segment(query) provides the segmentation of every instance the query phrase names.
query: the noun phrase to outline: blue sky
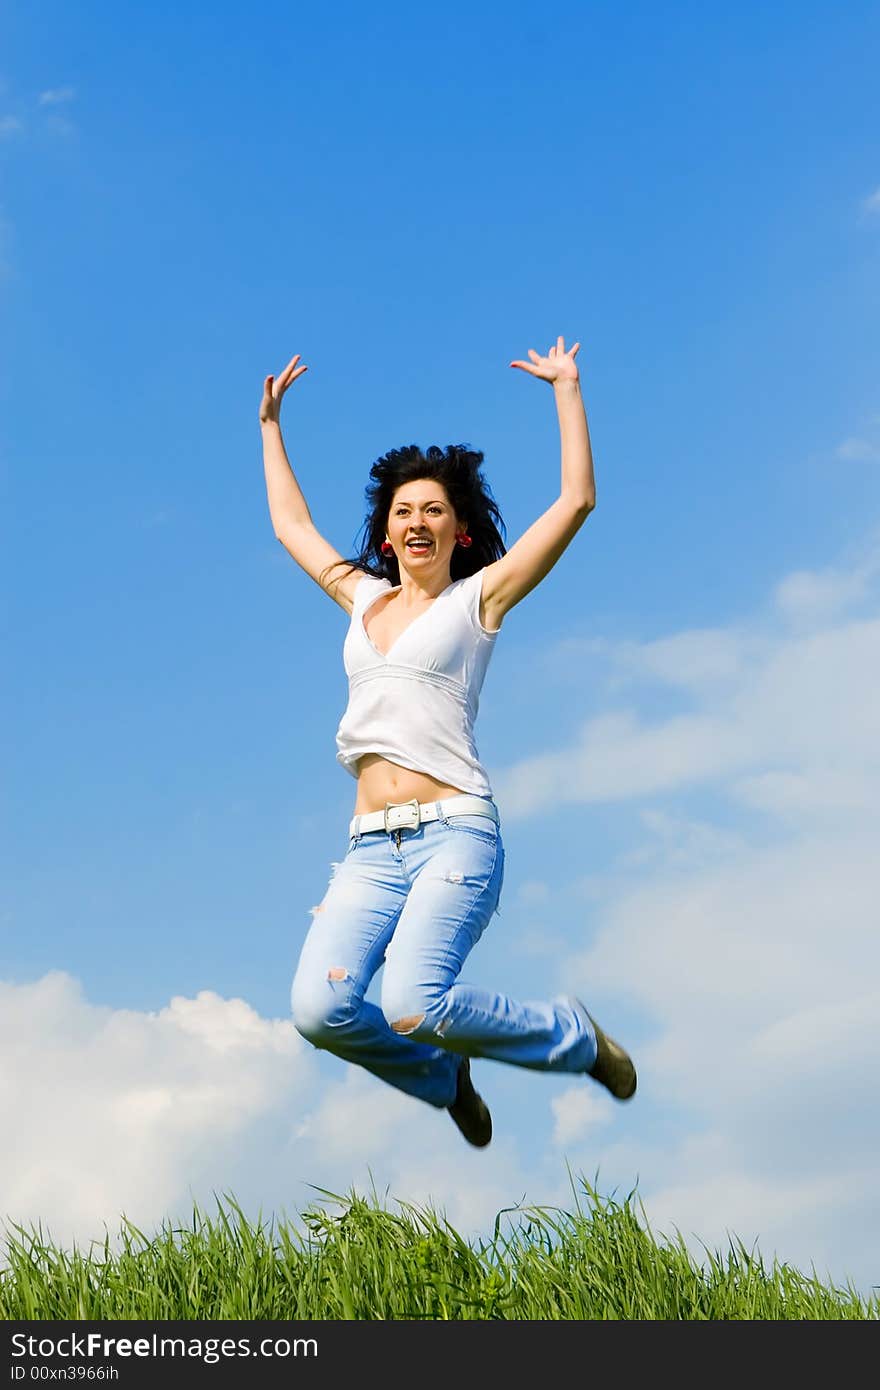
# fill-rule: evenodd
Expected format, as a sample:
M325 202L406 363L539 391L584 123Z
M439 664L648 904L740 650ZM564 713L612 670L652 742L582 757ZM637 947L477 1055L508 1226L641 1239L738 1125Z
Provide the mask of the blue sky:
M523 4L446 5L442 16L396 4L258 16L242 5L66 6L6 6L0 45L0 227L4 797L0 956L0 1075L19 1121L19 1145L0 1160L4 1216L43 1221L61 1240L114 1228L121 1210L147 1225L225 1188L263 1210L301 1210L314 1183L340 1190L374 1180L394 1196L433 1200L471 1230L513 1202L566 1200L566 1167L640 1192L656 1225L722 1244L731 1230L769 1255L877 1284L876 1117L864 1105L880 1055L876 882L880 596L880 179L876 69L880 21L875 5L581 5L557 16ZM617 1108L588 1086L477 1062L474 1076L493 1108L497 1138L484 1154L468 1151L448 1121L302 1045L288 1022L289 981L309 915L344 847L355 784L335 763L345 619L274 541L265 500L257 412L262 380L299 350L310 369L285 399L282 421L289 452L319 528L344 553L354 545L370 462L393 446L461 442L480 448L512 541L557 495L560 461L552 392L506 365L561 334L576 339L596 459L598 506L556 569L507 619L485 684L477 733L504 819L507 865L502 911L469 963L468 976L532 998L575 991L631 1046L641 1071L638 1103Z

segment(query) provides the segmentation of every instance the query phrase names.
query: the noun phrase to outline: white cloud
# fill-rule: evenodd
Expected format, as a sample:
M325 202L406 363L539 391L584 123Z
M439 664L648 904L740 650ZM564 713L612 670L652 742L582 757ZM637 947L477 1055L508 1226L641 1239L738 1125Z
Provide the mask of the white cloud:
M17 117L10 115L0 117L0 138L14 136L23 130L23 122Z
M38 101L40 105L56 105L68 102L74 99L75 95L75 89L70 86L61 87L45 90L39 94Z
M648 807L640 810L638 820L648 833L636 846L620 854L617 861L617 869L626 871L646 866L655 869L661 864L666 870L683 868L689 871L712 863L729 861L731 855L745 844L742 834L694 818L657 808ZM613 872L604 882L599 893L595 891L595 874L583 888L588 897L606 898L610 883L616 892L620 881Z
M192 1184L205 1186L215 1176L221 1189L281 1102L291 1109L310 1077L311 1059L291 1023L262 1020L243 1000L224 1000L206 990L193 999L176 998L160 1012L147 1014L90 1005L71 976L56 971L29 985L0 984L0 1096L5 1116L14 1117L15 1143L0 1150L1 1219L40 1222L59 1240L101 1234L94 1228L105 1220L114 1224L123 1211L139 1224L158 1221Z
M591 1131L609 1124L612 1118L612 1101L595 1087L581 1080L581 1084L572 1087L551 1100L551 1109L555 1119L553 1142L558 1146L564 1148Z
M574 743L520 761L495 775L495 793L507 820L524 819L558 803L616 802L710 787L734 799L760 796L761 779L780 777L837 787L838 797L849 784L861 804L880 773L880 621L876 591L880 554L877 548L846 567L791 573L779 583L765 612L729 629L682 633L643 644L607 644L606 662L618 675L628 707L595 714L584 722ZM653 693L651 686L675 692L689 707L657 719L637 712ZM548 654L548 666L558 659L571 666L573 645L567 641L562 652ZM800 796L804 808L812 798Z
M559 802L592 802L622 800L718 777L748 763L751 751L736 723L714 713L675 717L655 726L644 726L633 711L595 716L584 725L577 743L557 752L528 758L495 778L495 792L507 819L522 818Z
M619 684L648 680L692 691L712 691L742 680L766 655L771 643L760 633L734 627L726 629L710 629L692 630L641 643L626 641L616 644L606 643L605 660L613 664Z
M529 1170L502 1126L488 1152L468 1147L445 1111L425 1106L304 1043L288 1020L264 1020L244 1001L201 991L194 999L178 998L154 1014L89 1004L78 982L61 971L28 984L0 983L0 1106L14 1124L15 1142L0 1149L0 1225L40 1226L47 1241L67 1247L107 1237L118 1246L123 1215L144 1231L191 1217L194 1200L211 1214L213 1197L232 1193L252 1219L270 1212L294 1222L306 1206L324 1201L321 1192L378 1191L383 1200L434 1207L465 1235L488 1232L500 1210L518 1201L563 1200L566 1184L561 1164L548 1172ZM491 1069L478 1064L478 1084L492 1091Z
M589 949L571 956L565 970L576 980L588 980L595 991L625 991L652 1023L654 1038L647 1059L655 1090L671 1101L698 1100L702 1108L711 1106L721 1068L727 1065L726 1091L742 1067L753 1036L800 1012L857 1000L865 994L864 982L880 964L880 943L874 944L876 821L857 838L821 833L767 845L757 842L716 865L661 867L632 884L622 872L615 890L609 887L599 928ZM711 1038L712 1061L707 1063L703 1044Z
M351 1156L353 1133L358 1136L359 1158L368 1160L386 1149L394 1134L404 1129L412 1117L412 1101L403 1093L388 1087L378 1087L356 1068L348 1068L339 1082L332 1085L325 1096L316 1099L314 1106L297 1126L295 1133L297 1140L310 1140L329 1164Z
M843 441L835 450L836 456L843 460L875 462L880 461L880 447L866 440L854 437L850 437Z
M656 1236L674 1237L679 1231L696 1259L708 1248L726 1258L730 1241L735 1238L749 1250L757 1248L767 1270L775 1257L809 1275L814 1267L819 1278L843 1284L847 1275L840 1269L839 1248L857 1249L861 1243L858 1230L861 1219L876 1231L878 1212L870 1170L848 1167L831 1172L818 1170L809 1177L757 1175L744 1168L738 1151L728 1155L698 1148L681 1166L680 1174L645 1202L646 1215ZM863 1256L860 1292L866 1297L877 1272Z
M872 562L847 571L831 569L820 571L800 571L790 574L777 587L774 600L779 610L790 622L811 627L829 620L846 611L866 597L877 570L876 558Z
M489 1232L499 1211L525 1196L535 1202L561 1194L564 1175L560 1165L549 1175L525 1167L512 1137L499 1123L495 1104L496 1133L489 1149L477 1150L467 1145L444 1110L425 1106L382 1084L358 1068L343 1069L335 1061L332 1072L342 1078L325 1086L297 1131L288 1162L297 1172L314 1174L313 1183L341 1194L353 1186L366 1193L374 1186L394 1202L407 1202L440 1210L463 1235ZM475 1064L475 1084L494 1099L493 1077L498 1071L492 1064Z
M844 771L818 767L805 771L783 771L752 774L735 780L730 787L731 796L743 803L782 819L803 821L806 816L835 820L843 810L877 813L880 791L875 771L850 768Z

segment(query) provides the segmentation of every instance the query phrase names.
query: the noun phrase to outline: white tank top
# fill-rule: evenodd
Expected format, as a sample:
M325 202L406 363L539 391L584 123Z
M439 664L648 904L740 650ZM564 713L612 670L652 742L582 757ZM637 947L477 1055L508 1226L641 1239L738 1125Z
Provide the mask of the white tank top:
M382 655L368 637L364 623L365 611L382 595L394 589L389 580L365 576L355 587L350 625L343 648L344 666L349 679L349 703L336 733L337 760L356 778L358 758L370 752L470 793L492 796L488 775L479 760L473 734L479 695L498 632L483 628L479 616L483 569L472 575L452 582L417 616Z

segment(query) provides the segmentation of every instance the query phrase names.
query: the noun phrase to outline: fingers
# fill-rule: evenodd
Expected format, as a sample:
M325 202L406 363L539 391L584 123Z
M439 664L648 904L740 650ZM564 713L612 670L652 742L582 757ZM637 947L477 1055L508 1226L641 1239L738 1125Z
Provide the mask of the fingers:
M537 378L553 382L564 379L569 379L569 374L563 366L562 359L567 357L572 361L580 350L581 342L575 342L570 349L565 350L564 335L559 335L555 345L548 347L547 357L542 357L533 348L527 349L531 363L521 360L514 360L509 363L510 367L522 370Z
M277 419L281 401L287 389L297 378L308 370L306 364L300 364L300 353L295 355L277 377L272 374L265 376L263 386L263 398L260 409L260 420Z
M566 354L563 335L559 335L557 339L556 345L549 348L548 353L549 357L561 356ZM576 342L568 351L568 355L573 357L580 348L580 343Z
M528 355L534 365L538 365L544 360L553 360L566 355L574 358L582 345L578 341L566 352L563 335L559 335L555 345L549 347L546 359L542 359L539 353L532 348L528 349ZM527 364L520 362L510 362L511 366L518 365L526 368Z
M546 379L546 365L547 359L541 357L535 349L529 348L528 355L531 359L531 363L521 360L515 360L510 363L510 367L516 367L527 372L531 375L538 378Z
M304 364L297 366L300 361L301 354L295 354L277 377L272 376L266 377L266 383L276 396L284 393L291 384L309 368Z
M297 353L293 357L282 370L279 374L277 380L281 381L286 378L289 380L293 379L294 370L300 360L301 354Z

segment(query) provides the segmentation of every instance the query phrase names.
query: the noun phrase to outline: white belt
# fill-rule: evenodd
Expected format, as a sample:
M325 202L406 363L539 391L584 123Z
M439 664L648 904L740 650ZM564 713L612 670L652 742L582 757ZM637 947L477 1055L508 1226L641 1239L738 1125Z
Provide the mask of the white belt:
M350 838L366 832L378 830L391 831L403 828L416 828L422 823L436 820L442 816L467 814L488 816L498 825L501 819L493 800L475 795L461 794L432 802L420 803L415 799L401 803L386 803L384 810L356 815L350 821Z

